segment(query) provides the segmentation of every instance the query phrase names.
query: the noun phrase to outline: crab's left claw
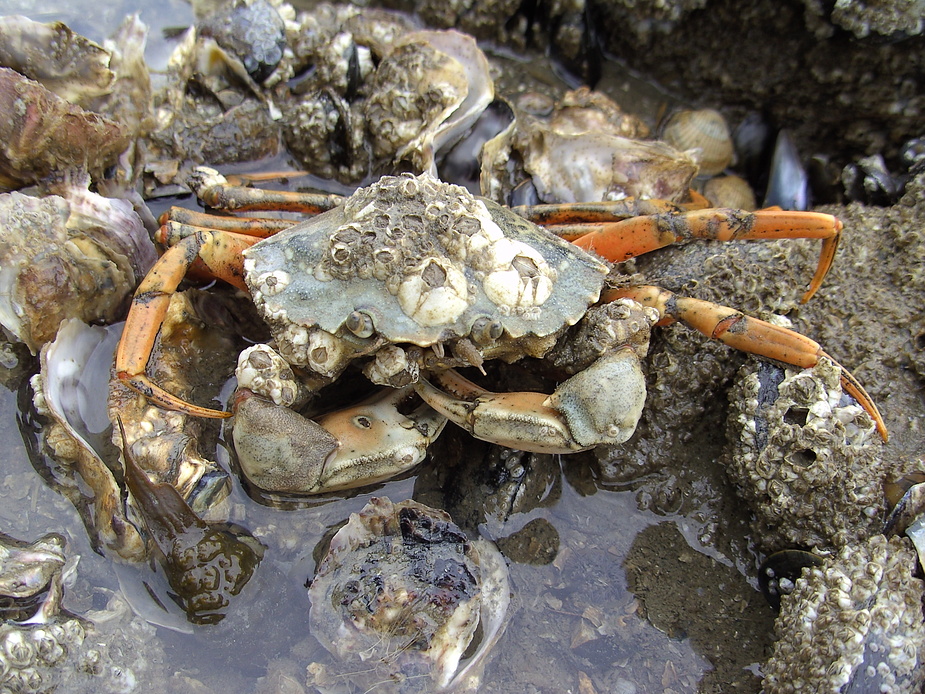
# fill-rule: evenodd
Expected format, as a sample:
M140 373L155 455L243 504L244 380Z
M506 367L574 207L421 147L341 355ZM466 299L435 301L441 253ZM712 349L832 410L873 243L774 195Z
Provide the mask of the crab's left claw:
M427 406L419 403L418 407L404 414L399 409L414 396L413 390L408 387L403 389L386 389L360 404L312 420L247 390L238 390L235 403L234 444L243 473L254 485L266 491L299 494L317 494L362 486L389 479L419 463L424 457L428 446L441 432L446 420Z
M415 386L418 393L430 406L468 431L475 437L515 449L544 453L568 453L585 450L604 443L622 443L631 436L641 415L645 399L645 381L638 358L632 348L626 347L603 357L559 386L552 395L531 392L493 393L483 389L451 370L430 374L430 381L423 379Z

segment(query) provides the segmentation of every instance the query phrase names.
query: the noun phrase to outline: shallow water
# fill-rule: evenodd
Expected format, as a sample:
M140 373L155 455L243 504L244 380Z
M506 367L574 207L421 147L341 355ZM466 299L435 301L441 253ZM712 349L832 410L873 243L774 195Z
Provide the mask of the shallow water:
M698 540L705 515L728 498L728 490L717 477L715 450L707 448L671 465L679 466L677 492L690 498L674 506L685 513L644 510L672 505L645 502L661 488L644 477L621 486L599 484L593 456L562 457L556 495L547 496L540 507L513 515L502 527L484 526L491 539L510 535L537 518L547 521L558 534L555 560L542 565L511 562L517 611L487 671L482 692L700 691L738 681L742 691L758 690L753 664L762 658L771 615L743 572L750 556L702 546ZM327 655L307 631L308 600L305 584L314 570L313 551L326 532L363 507L370 496L387 496L396 502L417 494L417 474L341 499L327 499L313 507L282 511L256 504L238 487L214 515L246 526L269 548L257 575L218 626L190 628L190 634L159 627L157 637L165 652L161 683L146 682L143 687L165 684L170 691L213 692L298 691L305 685L307 665ZM32 467L18 432L16 394L3 390L0 405L0 442L6 453L0 488L0 531L28 540L50 531L64 532L72 552L81 556L76 583L68 589L66 607L80 613L105 603L106 591L120 590L113 564L93 552L78 515L70 503L47 486ZM0 0L0 13L21 13L46 21L59 18L90 38L101 41L127 13L138 9L151 31L147 55L152 65L163 65L168 51L160 32L190 22L191 8L178 0L154 3L125 0L87 8L71 2ZM700 682L724 655L723 648L741 642L745 662L725 663L721 677ZM666 101L658 90L638 97L639 106L651 112ZM739 535L715 543L720 547L745 547L747 540L732 522L724 529ZM612 74L610 88L616 97L633 80ZM649 617L639 598L647 596ZM423 470L440 463L428 459Z

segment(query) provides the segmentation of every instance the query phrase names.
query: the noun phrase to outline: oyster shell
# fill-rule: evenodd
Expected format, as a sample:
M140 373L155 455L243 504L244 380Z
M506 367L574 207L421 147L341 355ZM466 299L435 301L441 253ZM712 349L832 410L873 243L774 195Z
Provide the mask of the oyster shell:
M496 548L485 540L468 541L446 513L409 500L394 505L386 498L373 498L359 514L352 514L347 524L336 534L309 587L312 633L339 662L336 668L362 687L374 682L390 691L414 692L471 690L477 687L486 656L505 630L511 590L505 561ZM482 638L471 657L462 658L480 629Z
M143 561L147 555L146 544L136 528L125 516L121 487L100 454L105 446L106 434L110 426L100 389L108 382L113 353L121 333L121 326L90 327L73 318L62 325L58 338L44 347L41 353L41 372L32 378L35 406L39 413L49 417L54 421L42 431L44 446L57 463L73 468L74 472L92 491L92 511L84 521L92 541L128 561ZM79 509L86 505L77 498L71 498Z
M76 318L86 322L111 322L118 320L136 284L156 260L156 251L140 218L128 200L105 198L86 190L87 180L78 179L60 186L65 197L54 195L37 198L16 193L0 194L0 324L35 352L45 343L53 339L62 320Z
M481 189L484 195L499 202L506 202L511 190L525 178L530 176L542 202L592 202L634 196L680 201L686 196L691 181L698 171L697 162L689 153L680 151L663 142L633 139L646 133L644 126L622 113L618 106L602 94L583 89L566 94L562 101L547 109L538 109L536 95L527 95L515 104L515 120L507 129L485 144L482 153Z
M131 164L127 171L118 170L114 177L123 182L134 180L138 165L137 139L144 136L152 126L151 82L144 56L147 28L135 13L125 19L112 37L101 46L77 34L60 22L44 24L19 16L0 17L0 65L21 72L18 93L22 96L16 105L30 112L23 118L4 125L20 144L10 149L11 169L8 175L22 183L31 182L73 166L89 168L95 175L114 163L119 169ZM115 164L120 145L128 153ZM17 80L8 76L10 91ZM81 133L89 136L87 143L81 142ZM52 99L44 89L63 100ZM39 84L20 80L26 76ZM38 123L38 133L31 130Z
M74 32L62 22L40 23L23 16L13 15L0 18L0 65L14 69L26 77L36 81L61 98L78 106L87 107L90 101L111 92L115 79L115 73L110 68L111 53L97 44Z
M40 180L53 173L72 167L84 168L95 175L114 162L129 143L129 133L122 125L101 115L87 111L57 96L37 82L31 80L8 68L0 68L0 112L7 114L0 122L0 190L12 190Z
M372 94L366 104L366 116L375 156L396 161L408 158L416 170L436 175L435 153L459 140L494 98L494 86L490 76L488 61L473 38L456 31L444 31L422 31L411 33L398 43L379 65L372 80Z

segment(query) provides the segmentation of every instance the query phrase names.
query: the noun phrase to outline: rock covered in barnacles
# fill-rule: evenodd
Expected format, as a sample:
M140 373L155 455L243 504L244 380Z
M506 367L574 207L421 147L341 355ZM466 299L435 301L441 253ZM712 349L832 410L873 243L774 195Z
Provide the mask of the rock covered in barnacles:
M422 692L476 690L489 652L506 628L510 593L506 563L495 546L482 539L470 541L446 513L409 500L395 504L384 498L373 498L359 514L352 514L347 524L336 534L310 585L312 633L339 662L335 668L362 687L373 685L377 691ZM315 663L308 668L317 680L330 676L332 667Z
M78 617L62 608L63 591L73 582L77 558L70 555L63 535L50 533L29 544L0 533L0 691L33 694L66 691L70 694L105 692L151 691L164 682L165 674L161 668L166 659L153 627L135 616L121 596L101 587L93 587L94 598L109 596L105 608L92 610Z
M793 592L783 597L775 629L779 638L765 668L764 691L771 694L807 691L836 693L861 691L920 692L925 681L925 624L922 617L923 581L913 576L917 557L905 539L888 538L878 534L863 542L847 546L821 566L805 569Z
M795 370L753 360L744 366L730 395L730 412L727 428L731 449L727 463L728 472L755 514L754 528L757 539L766 551L794 546L836 548L865 537L879 529L885 511L882 489L884 470L879 457L880 443L869 415L841 391L839 366L825 357L813 369Z
M87 631L84 622L61 609L64 573L73 569L74 564L66 565L64 537L53 532L29 544L0 533L0 650L0 690L33 693L51 691L62 681L62 667L82 647Z

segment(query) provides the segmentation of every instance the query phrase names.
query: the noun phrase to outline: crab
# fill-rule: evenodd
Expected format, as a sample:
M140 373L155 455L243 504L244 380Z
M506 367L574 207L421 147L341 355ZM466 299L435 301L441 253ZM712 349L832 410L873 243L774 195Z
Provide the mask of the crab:
M833 260L842 224L835 217L817 213L692 209L646 201L507 208L424 174L386 177L346 198L275 192L233 185L212 169L200 168L193 184L199 197L210 207L245 210L285 208L323 213L298 223L172 211L161 230L159 243L170 246L137 290L117 353L117 377L159 406L200 416L224 418L234 414L187 403L155 384L144 371L170 296L191 268L198 267L248 292L272 330L274 348L241 356L238 371L237 420L259 409L258 420L234 424L249 433L245 445L235 433L236 447L250 451L240 465L260 469L252 483L271 491L315 493L362 485L414 466L443 425L435 410L478 437L516 449L563 454L626 441L634 432L646 395L641 360L646 354L651 326L679 321L739 349L806 369L827 354L810 338L719 305L648 286L614 287L611 264L685 239L821 238L821 260L803 301L816 292ZM299 403L301 386L293 376L293 368L304 375L311 391L334 381L355 361L373 382L402 390L313 423L278 411ZM508 361L548 355L571 375L551 393L490 393L455 371L493 358ZM876 406L850 372L839 366L844 386L871 415L885 438L886 431ZM292 459L312 469L293 484ZM250 407L253 391L261 391L259 408ZM406 404L415 395L430 408Z

